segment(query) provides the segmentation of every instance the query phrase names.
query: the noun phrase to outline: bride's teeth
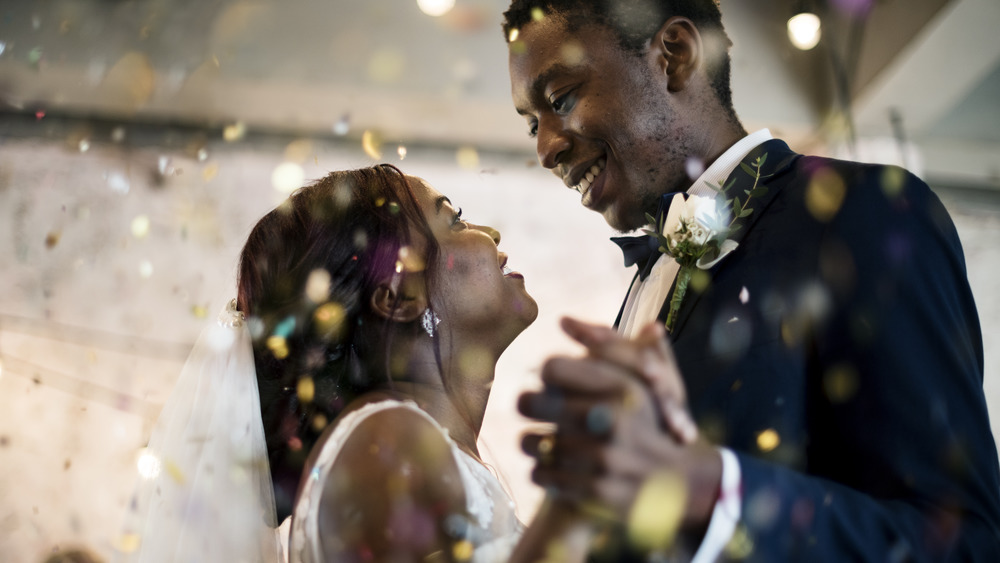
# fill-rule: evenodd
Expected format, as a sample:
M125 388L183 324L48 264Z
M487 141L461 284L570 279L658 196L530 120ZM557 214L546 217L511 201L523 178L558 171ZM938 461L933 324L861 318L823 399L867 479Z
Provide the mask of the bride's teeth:
M509 274L513 271L511 268L505 265L505 266L502 267L502 271L505 276Z

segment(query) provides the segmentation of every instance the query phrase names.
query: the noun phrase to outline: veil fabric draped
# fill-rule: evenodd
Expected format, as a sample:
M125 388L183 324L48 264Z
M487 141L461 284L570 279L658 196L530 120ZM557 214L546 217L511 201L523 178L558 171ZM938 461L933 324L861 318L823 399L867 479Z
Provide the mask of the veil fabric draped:
M276 531L276 513L262 422L250 333L233 300L215 323L202 331L158 420L148 442L145 476L141 477L127 514L125 533L138 540L138 547L121 560L138 563L217 562L278 563L284 561Z

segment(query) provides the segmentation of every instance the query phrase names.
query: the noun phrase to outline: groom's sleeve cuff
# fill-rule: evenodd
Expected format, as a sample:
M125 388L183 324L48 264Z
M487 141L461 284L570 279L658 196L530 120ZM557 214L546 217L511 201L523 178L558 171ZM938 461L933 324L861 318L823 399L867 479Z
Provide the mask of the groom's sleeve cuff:
M722 461L722 473L719 498L716 503L704 538L693 558L691 563L708 563L716 561L732 538L741 515L742 491L742 476L739 462L736 456L731 450L724 448L719 448Z

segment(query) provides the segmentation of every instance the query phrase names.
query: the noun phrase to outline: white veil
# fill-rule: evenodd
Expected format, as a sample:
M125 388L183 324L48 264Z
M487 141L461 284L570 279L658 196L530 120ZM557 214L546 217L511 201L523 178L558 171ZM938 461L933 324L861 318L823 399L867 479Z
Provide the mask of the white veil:
M138 541L137 547L122 560L141 563L216 562L274 563L284 561L277 538L275 505L262 422L250 334L233 300L220 315L217 323L202 331L152 432L147 451L147 476L140 480L126 519L126 536Z

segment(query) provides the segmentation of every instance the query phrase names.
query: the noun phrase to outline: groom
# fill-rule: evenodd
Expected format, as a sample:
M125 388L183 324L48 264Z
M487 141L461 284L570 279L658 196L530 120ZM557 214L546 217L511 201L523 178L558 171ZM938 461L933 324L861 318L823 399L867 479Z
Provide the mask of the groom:
M665 0L641 2L514 0L505 17L513 101L536 141L539 160L618 231L646 226L648 213L660 227L673 206L715 194L721 186L736 210L728 217L740 225L723 232L733 250L713 264L679 270L676 260L659 252L663 239L621 241L627 258L640 266L617 323L618 332L567 320L566 330L589 349L587 358L552 358L543 369L544 392L524 394L518 407L529 417L558 423L553 436L526 436L524 449L539 459L532 478L540 484L614 517L627 541L612 545L612 560L663 550L697 559L873 561L943 560L1000 561L1000 472L984 400L982 339L959 240L946 210L923 182L902 169L798 155L764 129L747 135L733 109L729 84L729 45L717 4L711 0ZM654 390L655 401L645 401L640 382Z

